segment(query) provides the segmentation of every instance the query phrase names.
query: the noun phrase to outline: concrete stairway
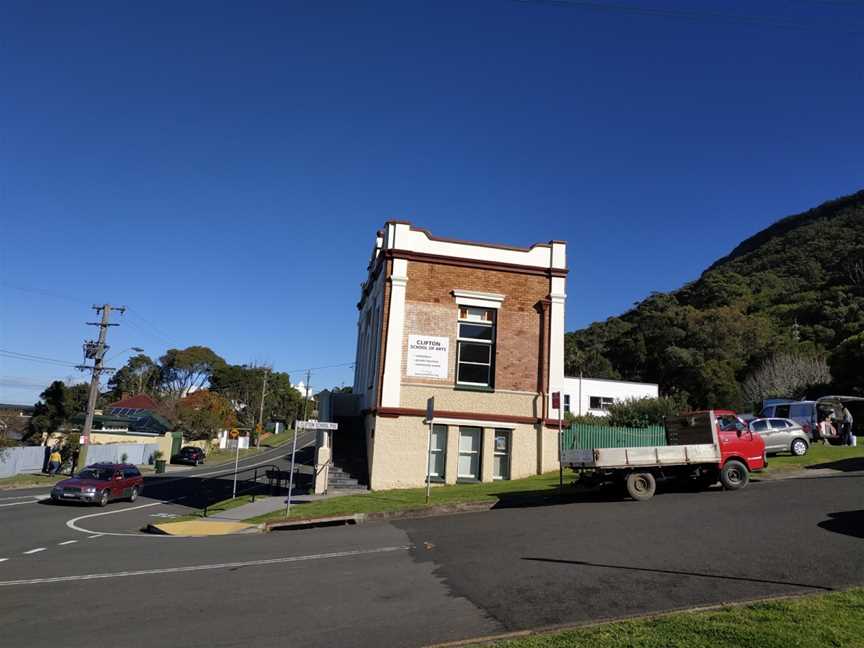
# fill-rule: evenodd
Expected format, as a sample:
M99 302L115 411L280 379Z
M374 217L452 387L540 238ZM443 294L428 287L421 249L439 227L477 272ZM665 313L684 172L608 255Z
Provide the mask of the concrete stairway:
M360 492L369 490L367 485L361 483L342 468L338 466L332 465L329 470L328 483L328 493L335 491L356 491Z

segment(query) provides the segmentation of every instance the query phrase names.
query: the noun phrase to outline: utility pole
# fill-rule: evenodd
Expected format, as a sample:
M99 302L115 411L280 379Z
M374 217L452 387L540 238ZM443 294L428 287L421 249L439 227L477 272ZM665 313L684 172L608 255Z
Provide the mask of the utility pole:
M256 438L256 448L260 450L260 439L263 432L263 419L264 405L266 393L267 382L270 370L269 366L263 368L262 388L260 405L259 410L259 417L258 428Z
M93 366L83 365L77 366L81 371L90 369L91 373L87 410L80 443L85 445L89 443L95 408L99 393L100 375L105 371L112 371L114 369L102 366L105 353L109 347L106 345L107 331L109 326L119 326L110 322L112 307L109 303L105 305L92 307L97 313L101 313L101 322L87 322L87 324L100 327L98 341L85 341L84 346L85 359L94 359ZM122 314L125 313L126 307L113 308Z
M304 414L303 419L304 421L308 420L308 407L310 386L311 376L311 370L307 369L306 376L305 392L304 409Z

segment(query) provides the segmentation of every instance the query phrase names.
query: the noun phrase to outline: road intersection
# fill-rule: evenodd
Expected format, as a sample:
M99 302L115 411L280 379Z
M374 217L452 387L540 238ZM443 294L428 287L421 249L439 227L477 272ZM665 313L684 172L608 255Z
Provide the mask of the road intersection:
M837 476L756 483L741 492L663 493L650 502L586 501L498 509L491 512L253 535L182 538L138 534L136 525L153 514L187 510L181 501L144 500L103 511L34 502L46 489L4 494L0 504L31 503L0 508L3 532L0 551L0 621L11 644L32 646L80 645L101 632L129 646L270 646L278 642L314 646L418 646L464 638L763 597L826 591L864 583L864 472L847 472ZM191 470L173 487L181 494L212 468ZM52 624L43 623L38 610L52 609ZM262 460L280 462L280 450Z

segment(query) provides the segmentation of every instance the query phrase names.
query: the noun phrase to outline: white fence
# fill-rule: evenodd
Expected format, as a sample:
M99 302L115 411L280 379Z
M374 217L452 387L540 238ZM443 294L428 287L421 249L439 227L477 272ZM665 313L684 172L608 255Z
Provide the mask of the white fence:
M78 468L98 462L120 463L123 455L127 454L126 463L139 465L152 463L154 454L159 448L159 444L103 444L86 446L86 456L82 455ZM23 473L31 473L40 472L45 464L46 454L46 447L40 446L9 447L0 452L0 478L8 477Z
M40 472L42 470L46 456L46 448L41 446L26 446L24 447L13 447L7 448L0 453L0 478L13 476L17 474L24 473Z
M86 446L86 457L81 457L86 464L79 464L80 467L100 462L115 463L120 463L123 453L127 455L125 463L140 465L151 463L155 452L159 449L158 444L121 444L93 444Z

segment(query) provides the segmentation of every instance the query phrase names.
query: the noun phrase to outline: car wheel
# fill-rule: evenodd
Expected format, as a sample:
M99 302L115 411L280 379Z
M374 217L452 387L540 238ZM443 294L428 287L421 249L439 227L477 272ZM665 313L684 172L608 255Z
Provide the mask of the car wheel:
M654 494L656 490L656 482L653 475L649 472L633 472L628 475L626 479L625 484L628 495L637 501L644 501L650 499Z
M802 439L799 438L794 440L791 444L790 450L793 456L802 456L806 454L808 450L808 444Z
M101 492L99 501L98 502L99 506L104 507L109 503L109 491L106 489Z
M749 481L749 473L747 468L742 462L733 459L726 462L720 472L720 480L724 488L728 490L737 490L745 487Z
M138 493L138 487L136 486L132 488L129 498L128 497L129 502L133 502L137 499Z

